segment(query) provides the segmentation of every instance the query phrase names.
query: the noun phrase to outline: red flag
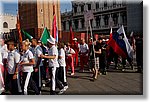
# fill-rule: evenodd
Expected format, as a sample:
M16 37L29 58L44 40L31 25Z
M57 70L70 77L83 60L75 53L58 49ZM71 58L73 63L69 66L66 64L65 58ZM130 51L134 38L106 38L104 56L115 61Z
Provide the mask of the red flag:
M56 39L56 15L54 15L52 28L52 33L54 38Z
M112 37L112 29L111 27L110 33L110 37L107 43L109 46L110 41L111 43Z
M17 15L17 27L19 36L19 40L20 44L22 41L22 37L21 30L20 26L19 15Z
M58 32L56 19L55 10L55 5L53 5L53 19L52 32L53 36L56 40L58 43Z
M74 35L74 34L72 30L72 26L70 26L70 42L71 46L74 42L73 43Z

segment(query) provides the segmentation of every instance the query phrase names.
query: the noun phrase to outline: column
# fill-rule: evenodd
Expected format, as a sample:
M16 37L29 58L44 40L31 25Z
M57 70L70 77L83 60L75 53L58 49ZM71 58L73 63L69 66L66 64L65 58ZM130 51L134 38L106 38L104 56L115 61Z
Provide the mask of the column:
M111 14L109 15L109 19L108 23L109 27L113 27L114 26L114 22Z
M105 26L104 18L101 14L100 26L101 27Z
M94 17L93 22L93 27L96 27L96 17Z
M77 12L81 12L81 8L78 4L77 8Z
M120 13L119 11L118 18L118 24L119 26L122 25L122 18Z
M83 28L81 26L81 20L79 18L78 23L79 29Z
M91 9L94 10L96 9L96 5L94 4L97 4L93 1L92 0Z
M88 9L88 7L86 3L84 6L84 11L87 11Z
M69 21L66 21L66 30L69 30Z

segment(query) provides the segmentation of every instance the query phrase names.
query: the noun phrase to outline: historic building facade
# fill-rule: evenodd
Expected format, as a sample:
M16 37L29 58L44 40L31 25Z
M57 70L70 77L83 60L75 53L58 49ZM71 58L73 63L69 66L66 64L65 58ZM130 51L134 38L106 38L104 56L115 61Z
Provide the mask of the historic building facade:
M46 0L48 1L40 0L36 0L33 2L32 0L28 1L22 0L18 0L18 5L19 17L21 25L21 29L23 29L29 33L35 38L39 39L40 38L42 33L44 29L44 27L47 27L50 32L52 31L53 14L55 13L56 15L58 31L59 31L59 38L61 38L61 23L60 6L60 1L58 0Z
M133 3L133 5L132 6L127 6L130 5L125 0L122 1L116 1L116 0L97 0L97 1L72 1L72 11L69 12L66 12L61 14L62 16L61 18L62 18L62 29L63 31L66 31L66 32L69 31L69 27L71 25L73 26L74 32L86 33L87 32L87 22L85 22L85 20L84 20L84 14L87 10L91 10L93 12L93 15L94 15L94 19L90 21L92 27L93 34L97 34L97 35L109 35L110 32L110 27L112 27L115 32L119 28L119 26L124 25L125 29L128 33L131 33L131 29L134 28L134 26L133 23L135 23L136 25L140 25L136 27L136 29L134 29L135 32L141 32L142 33L142 28L144 27L141 25L142 24L142 19L141 18L143 16L141 12L139 14L138 11L142 9L142 7L139 7L139 5L142 6L141 1L140 2L136 4L136 3ZM136 6L136 9L133 10L132 8L132 6L134 6L134 4L138 6ZM133 16L135 14L134 12L137 11L136 13L136 16ZM137 17L140 16L140 18ZM129 30L128 30L128 27L129 27ZM128 7L130 7L130 9ZM141 31L139 29L141 29ZM89 28L88 29L89 30Z
M8 38L9 37L11 32L12 32L13 29L16 29L17 19L15 15L7 14L0 14L0 35L1 37Z

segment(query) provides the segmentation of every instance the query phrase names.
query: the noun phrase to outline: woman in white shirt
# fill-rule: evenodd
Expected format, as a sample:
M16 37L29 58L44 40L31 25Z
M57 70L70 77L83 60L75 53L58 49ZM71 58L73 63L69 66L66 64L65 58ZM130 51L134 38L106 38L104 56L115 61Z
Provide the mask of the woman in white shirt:
M29 94L27 93L28 89L29 84L30 86L33 90L34 90L37 95L39 94L39 91L37 87L35 82L33 80L31 76L32 76L33 68L34 63L35 65L35 61L32 53L29 49L30 43L28 39L24 41L23 41L21 46L23 53L22 59L20 63L20 64L22 67L22 69L21 69L23 73L23 91L25 95Z
M66 68L68 72L68 67L70 66L72 70L71 75L73 76L75 72L74 71L74 65L73 54L75 54L75 51L70 47L71 45L69 42L67 45L66 52L65 50L66 54L66 64L67 64Z
M59 77L58 77L61 82L62 82L64 86L64 90L65 92L68 87L67 81L66 78L66 64L65 57L64 44L62 43L61 42L58 46L59 51L58 52L58 62L60 67L59 68L59 72L58 70L59 74Z

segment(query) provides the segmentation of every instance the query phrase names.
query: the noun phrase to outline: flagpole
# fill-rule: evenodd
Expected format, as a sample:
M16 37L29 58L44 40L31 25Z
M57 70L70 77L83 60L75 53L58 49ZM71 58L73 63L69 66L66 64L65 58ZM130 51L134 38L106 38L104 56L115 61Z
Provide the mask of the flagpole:
M94 54L95 67L96 69L96 64L95 53L93 40L93 36L91 24L90 20L87 21L89 21L89 25L91 33L92 43Z
M87 44L88 42L88 25L86 25L87 27Z

